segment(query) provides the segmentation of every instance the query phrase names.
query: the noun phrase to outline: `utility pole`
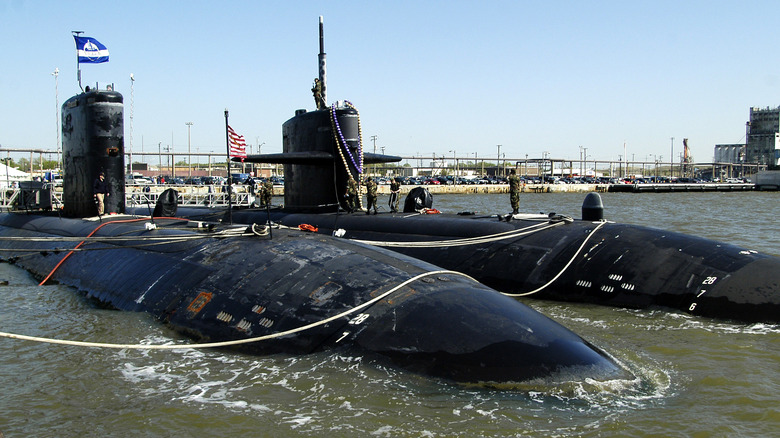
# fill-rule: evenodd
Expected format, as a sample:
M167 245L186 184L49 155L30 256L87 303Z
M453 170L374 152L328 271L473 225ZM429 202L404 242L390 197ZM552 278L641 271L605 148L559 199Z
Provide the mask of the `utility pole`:
M60 159L60 132L59 121L60 119L59 114L58 91L58 81L59 69L55 67L55 71L51 74L55 77L55 117L56 139L57 160L57 164L60 169L60 172L62 172L62 167ZM54 179L52 176L52 181Z
M674 144L674 137L671 137L671 144L670 163L670 178L673 177L673 166L674 156L673 152Z
M376 143L377 137L378 136L374 135L369 138L372 140L373 144L373 153L376 154ZM376 169L376 165L375 163L373 167L374 172L375 174Z
M193 124L193 122L186 122L185 125L187 125L188 131L188 171L189 169L188 176L190 178L192 178L191 154L191 133L190 131Z
M497 163L496 176L501 176L499 175L500 163L501 154L500 150L502 145L500 144L498 145L497 146Z
M130 72L131 89L131 93L130 116L129 115L130 123L129 148L129 159L130 157L129 170L130 174L132 174L133 162L133 126L134 104L134 74Z

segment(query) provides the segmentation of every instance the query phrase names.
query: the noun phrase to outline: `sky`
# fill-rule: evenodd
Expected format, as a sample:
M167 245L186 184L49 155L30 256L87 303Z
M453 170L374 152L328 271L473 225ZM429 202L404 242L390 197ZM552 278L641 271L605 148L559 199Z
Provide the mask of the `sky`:
M87 1L44 1L0 0L3 63L0 72L0 156L5 148L57 149L57 107L79 92L73 30L103 42L111 54L109 63L81 65L83 85L112 85L124 96L125 150L157 152L158 146L182 153L188 151L188 122L192 122L190 148L192 152L225 151L224 109L230 110L230 125L247 139L253 153L282 153L281 125L299 109L313 110L312 79L318 75L318 16L324 16L328 104L347 99L359 110L365 149L400 156L440 156L496 160L499 151L504 159L551 157L564 159L615 160L624 154L636 161L678 158L686 137L696 162L711 162L715 144L743 143L750 108L780 106L780 62L777 26L780 2L775 1L422 1Z

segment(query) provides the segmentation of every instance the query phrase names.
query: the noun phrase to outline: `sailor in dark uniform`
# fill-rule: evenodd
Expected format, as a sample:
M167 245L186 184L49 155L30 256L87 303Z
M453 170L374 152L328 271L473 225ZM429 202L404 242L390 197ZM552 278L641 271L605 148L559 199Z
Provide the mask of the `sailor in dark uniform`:
M389 205L392 213L398 212L399 203L400 197L400 183L397 177L391 180L390 187L390 192L391 190L389 201Z
M105 176L103 172L100 172L97 179L93 182L93 192L97 208L98 215L101 216L105 213L105 207L104 198L109 196L109 185L105 180Z

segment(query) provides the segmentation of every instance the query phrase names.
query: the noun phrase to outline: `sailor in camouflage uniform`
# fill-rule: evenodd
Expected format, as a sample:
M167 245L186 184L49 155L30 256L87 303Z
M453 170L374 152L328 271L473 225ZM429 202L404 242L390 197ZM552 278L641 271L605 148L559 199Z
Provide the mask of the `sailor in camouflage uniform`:
M374 214L378 214L377 205L377 185L371 177L367 177L366 181L367 201L366 214L370 214L372 206L374 210Z
M348 210L351 214L355 210L357 206L358 192L358 188L357 183L350 173L347 183L346 197Z
M512 214L517 214L519 211L519 195L521 187L521 184L519 176L517 176L515 170L513 169L510 171L509 182L510 200L512 208Z
M271 179L267 179L262 183L261 196L262 201L264 206L270 207L273 194L273 183L269 180Z

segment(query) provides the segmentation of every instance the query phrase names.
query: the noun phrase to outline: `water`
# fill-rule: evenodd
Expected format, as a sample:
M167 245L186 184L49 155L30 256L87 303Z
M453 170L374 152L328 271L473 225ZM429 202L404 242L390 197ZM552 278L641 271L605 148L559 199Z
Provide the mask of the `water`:
M575 382L554 386L538 381L507 390L466 387L409 373L343 350L302 356L257 357L221 350L177 352L91 349L50 345L0 338L0 430L6 437L29 436L162 436L210 436L240 434L248 436L418 437L487 436L780 436L780 326L736 324L656 310L635 310L528 300L529 304L611 353L638 377L632 382ZM607 219L679 231L733 243L780 256L780 247L774 227L780 208L780 193L602 194ZM90 341L163 343L184 340L143 314L105 310L93 306L71 288L56 285L39 287L23 270L0 263L0 279L9 283L0 287L0 331ZM436 195L433 206L444 211L506 212L509 208L508 195ZM525 212L552 212L578 217L584 194L523 194L520 209Z

